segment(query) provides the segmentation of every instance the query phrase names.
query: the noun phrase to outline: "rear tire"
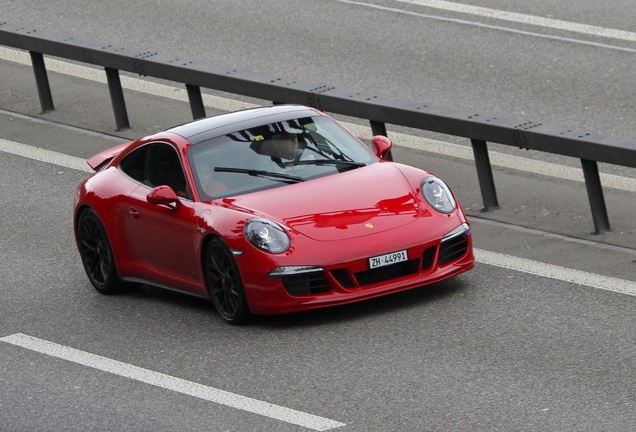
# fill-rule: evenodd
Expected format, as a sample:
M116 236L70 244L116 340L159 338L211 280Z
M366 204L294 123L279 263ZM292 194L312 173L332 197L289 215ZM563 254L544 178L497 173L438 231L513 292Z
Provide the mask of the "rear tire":
M204 258L205 273L208 290L213 303L218 312L227 323L236 325L245 323L251 316L239 270L232 253L226 244L219 238L214 238L207 245Z
M77 226L77 235L79 252L87 275L89 280L96 290L103 294L114 294L122 291L124 286L118 275L112 250L106 231L101 221L96 213L91 209L87 209L81 213Z

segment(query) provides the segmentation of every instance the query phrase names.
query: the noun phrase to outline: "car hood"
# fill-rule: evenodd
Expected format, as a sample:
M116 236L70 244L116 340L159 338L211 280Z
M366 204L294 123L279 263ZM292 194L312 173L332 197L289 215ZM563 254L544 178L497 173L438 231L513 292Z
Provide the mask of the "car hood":
M408 224L425 215L430 215L430 211L422 206L419 198L400 170L394 164L381 162L346 172L291 185L232 198L232 205L246 211L279 221L296 231L316 240L326 241L360 237L393 229Z

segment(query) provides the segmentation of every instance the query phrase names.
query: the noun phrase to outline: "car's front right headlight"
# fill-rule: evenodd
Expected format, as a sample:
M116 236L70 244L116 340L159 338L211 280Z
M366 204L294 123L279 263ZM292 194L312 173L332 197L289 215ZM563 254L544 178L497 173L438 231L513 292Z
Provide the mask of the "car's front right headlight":
M290 245L290 240L287 234L279 225L272 221L262 218L253 218L246 222L244 229L244 234L248 241L256 247L266 252L277 254L287 251Z
M434 176L429 176L422 181L421 188L422 194L426 200L433 208L442 213L450 213L454 211L456 207L456 203L452 193L446 184L440 179Z

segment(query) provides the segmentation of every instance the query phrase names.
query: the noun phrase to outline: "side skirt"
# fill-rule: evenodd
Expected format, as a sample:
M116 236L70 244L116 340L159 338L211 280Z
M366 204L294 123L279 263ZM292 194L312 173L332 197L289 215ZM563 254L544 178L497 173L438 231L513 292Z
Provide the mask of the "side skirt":
M151 281L141 278L129 277L120 278L125 282L136 283L140 284L144 284L159 288L192 296L209 300L209 297L201 294L194 293L190 291L180 289L170 286Z

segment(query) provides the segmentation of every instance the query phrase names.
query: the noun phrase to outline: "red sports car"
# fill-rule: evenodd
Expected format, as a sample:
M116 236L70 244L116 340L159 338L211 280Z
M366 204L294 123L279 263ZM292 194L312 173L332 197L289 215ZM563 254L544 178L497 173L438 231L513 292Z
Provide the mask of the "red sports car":
M235 112L199 120L105 150L87 161L96 172L79 184L75 200L74 219L76 242L89 280L99 292L111 295L131 283L144 283L211 299L222 318L232 324L242 323L253 314L286 313L353 302L437 282L471 269L474 265L470 228L465 214L445 183L429 172L385 160L392 144L387 137L375 136L372 141L374 152L330 117L317 110L302 106L279 105Z

